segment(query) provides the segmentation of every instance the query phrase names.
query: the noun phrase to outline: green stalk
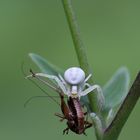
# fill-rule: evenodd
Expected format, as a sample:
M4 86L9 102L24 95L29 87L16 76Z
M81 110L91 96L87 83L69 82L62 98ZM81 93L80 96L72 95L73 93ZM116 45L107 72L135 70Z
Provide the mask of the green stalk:
M80 34L79 28L77 22L75 14L73 9L71 0L62 0L63 5L66 16L69 26L73 41L75 50L77 55L80 66L84 71L87 74L85 75L89 75L91 72L88 62L86 53L85 48L82 41ZM92 110L92 111L97 112L98 112L98 108L97 104L96 95L94 94L90 94L88 95L89 97L90 102ZM90 79L89 83L93 84L93 80L91 79Z
M80 67L83 69L86 75L87 76L92 73L91 72L91 71L88 63L86 51L81 38L79 29L76 18L75 13L72 6L72 1L70 0L62 0L63 5L66 16L68 23L69 27L72 37L74 45L74 47L76 52ZM99 112L98 103L97 99L96 94L91 94L93 93L89 94L88 93L88 97L92 111L93 112ZM97 128L99 127L97 126L95 126L95 129L96 136L98 140L101 140L101 133L103 133L99 131L102 129L96 129ZM93 80L92 77L89 81L90 84L93 84ZM96 122L93 123L96 125Z
M72 7L72 5L71 0L62 0L66 16L68 22L72 37L74 45L77 55L79 63L82 69L84 69L87 74L89 73L89 65L87 60L87 56L85 51L85 47L84 46L81 38L79 29L76 18L74 11Z

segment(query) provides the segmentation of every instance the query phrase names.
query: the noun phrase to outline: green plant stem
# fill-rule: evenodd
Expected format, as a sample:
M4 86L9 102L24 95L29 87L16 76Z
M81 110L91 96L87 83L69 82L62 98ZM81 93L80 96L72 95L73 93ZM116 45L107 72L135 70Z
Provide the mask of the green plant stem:
M71 0L62 0L63 5L66 16L68 22L72 37L74 45L78 59L79 63L81 68L85 71L86 75L89 75L91 73L89 65L87 59L87 57L84 45L83 44L80 34L79 28L77 22L75 14L73 9ZM89 94L89 98L91 106L93 111L96 112L98 111L97 101L95 95L96 94ZM89 82L93 84L93 80L91 78Z
M72 3L71 0L62 0L64 8L66 15L67 20L68 22L72 37L75 49L77 54L78 60L80 64L80 66L84 69L86 73L89 73L89 67L86 54L85 50L85 46L84 48L82 40L81 38L79 29L76 18L74 11L72 7Z
M140 96L140 72L139 72L131 88L130 89L128 94L122 104L114 119L110 125L105 131L104 133L104 137L103 140L117 140L118 137L124 125L133 109L138 100Z
M81 38L79 29L76 18L72 5L72 1L70 0L62 0L63 5L66 16L70 30L72 37L75 49L78 59L80 67L84 70L85 74L87 75L91 74L91 72L88 62L87 58L86 51ZM92 94L92 93L88 95L89 101L91 106L92 112L98 112L99 108L98 107L98 103L97 99L96 94ZM100 137L101 132L99 132L96 128L95 132L96 132L97 139L101 138ZM90 84L93 84L93 80L92 77L89 81Z

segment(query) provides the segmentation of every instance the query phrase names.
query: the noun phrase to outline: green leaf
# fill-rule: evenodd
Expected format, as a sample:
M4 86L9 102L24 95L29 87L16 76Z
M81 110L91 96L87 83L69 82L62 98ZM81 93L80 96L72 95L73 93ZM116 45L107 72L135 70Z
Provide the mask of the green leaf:
M58 73L62 74L62 71L58 68L42 57L36 54L32 53L29 54L29 55L34 63L38 66L43 73L48 73L46 74L54 75L58 76Z
M105 109L108 109L105 111L112 109L121 104L124 99L126 96L127 95L130 81L130 78L128 70L126 67L121 67L121 68L117 70L117 71L112 77L106 85L104 86L103 91L105 98Z

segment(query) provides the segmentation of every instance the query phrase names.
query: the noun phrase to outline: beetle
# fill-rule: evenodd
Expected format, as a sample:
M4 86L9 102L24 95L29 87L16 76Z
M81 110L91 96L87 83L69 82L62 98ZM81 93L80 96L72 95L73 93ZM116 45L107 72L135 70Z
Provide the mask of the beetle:
M54 114L62 119L61 120L62 122L65 118L67 121L67 128L63 130L63 134L68 134L69 130L69 129L77 134L82 134L86 135L85 130L93 125L90 122L84 119L86 119L87 112L84 113L82 107L82 106L79 99L77 98L75 98L69 97L67 101L67 104L65 103L63 94L60 94L61 104L61 110L63 114L63 115L56 113Z
M102 103L104 99L102 92L102 90L99 85L95 85L91 86L88 82L87 84L88 79L91 77L91 73L87 78L85 75L85 73L81 68L77 67L72 67L65 70L63 78L59 73L58 76L45 74L43 73L35 73L31 70L30 69L31 75L30 75L25 78L29 78L34 77L41 81L54 90L59 94L61 101L61 105L60 103L62 113L63 115L56 113L55 115L61 118L61 120L62 122L65 118L67 121L67 128L63 130L63 134L68 134L69 130L69 129L77 134L85 134L86 136L85 131L86 129L92 126L92 125L93 124L86 120L86 118L87 112L83 112L83 108L80 101L81 96L85 96L92 91L97 90L98 94L102 95L100 96L99 96ZM65 95L68 97L67 101L67 105L64 99L64 95ZM49 82L41 78L44 77L52 81Z

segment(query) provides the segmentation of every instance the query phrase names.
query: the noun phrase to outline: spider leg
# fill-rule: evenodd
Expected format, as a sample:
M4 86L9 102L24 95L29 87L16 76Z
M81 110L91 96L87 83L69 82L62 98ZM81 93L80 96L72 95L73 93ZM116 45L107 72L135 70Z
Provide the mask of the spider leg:
M86 83L88 86L88 88L81 92L80 91L80 96L84 96L93 91L98 91L93 93L97 94L97 99L99 104L99 108L102 108L104 106L105 102L104 96L101 88L99 85L95 85L91 86L87 83Z
M67 91L64 84L63 83L57 76L45 74L43 73L31 73L33 74L28 76L25 78L36 77L41 81L46 84L50 87L54 89L54 90L58 89L47 83L47 82L40 78L40 77L44 77L50 79L50 80L54 80L58 85L64 94L68 95Z
M100 118L93 112L91 113L90 114L90 115L93 121L95 126L98 131L102 132L103 128Z
M81 92L80 93L81 96L85 96L86 95L92 91L97 90L98 93L102 93L102 90L100 86L98 85L96 85L90 86L88 83L89 87L88 88Z
M58 76L65 86L66 85L67 85L66 81L64 79L61 75L62 74L58 74Z
M89 74L85 80L84 79L84 83L86 83L92 75L93 74Z

